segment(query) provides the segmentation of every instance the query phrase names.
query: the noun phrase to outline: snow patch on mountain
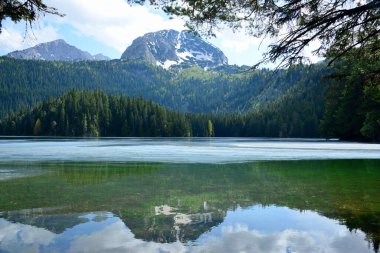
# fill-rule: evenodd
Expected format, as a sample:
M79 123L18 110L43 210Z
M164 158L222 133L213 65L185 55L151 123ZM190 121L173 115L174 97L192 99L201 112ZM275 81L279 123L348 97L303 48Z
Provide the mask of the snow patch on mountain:
M228 64L228 60L221 50L209 43L203 40L200 36L193 32L187 31L180 32L172 30L164 30L146 34L145 35L134 40L131 46L129 46L123 54L121 58L123 60L131 59L149 62L167 69L177 65L182 65L187 66L196 65L206 69L209 68Z
M164 68L164 69L168 69L173 65L175 65L179 63L176 61L167 60L163 63L162 63L158 61L156 63L157 66L160 66Z
M187 60L188 60L188 58L194 57L193 54L192 54L189 52L178 52L177 50L176 55L177 55L179 59L178 63L181 63Z

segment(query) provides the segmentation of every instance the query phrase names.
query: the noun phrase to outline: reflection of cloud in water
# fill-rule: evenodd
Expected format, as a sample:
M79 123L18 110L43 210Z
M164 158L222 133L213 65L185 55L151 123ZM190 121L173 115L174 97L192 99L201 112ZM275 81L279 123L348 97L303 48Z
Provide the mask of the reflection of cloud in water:
M24 169L26 168L13 169L9 169L0 167L0 181L13 179L18 178L26 177L31 176L35 176L43 173L42 171L30 169L31 168Z
M328 235L317 231L308 232L291 230L286 230L276 233L267 234L252 230L248 230L247 226L241 225L235 226L227 226L222 228L222 233L220 237L207 237L199 247L195 248L192 252L216 252L221 253L226 252L278 253L276 252L311 252L320 253L324 252L335 253L344 253L371 252L364 238L364 233L351 233L347 230L343 233L339 233L333 236Z
M37 252L41 245L48 245L54 240L57 235L47 230L28 225L17 223L12 223L3 219L0 219L0 252Z
M168 243L145 242L144 240L134 238L134 234L126 227L122 221L118 221L101 231L88 235L79 236L73 241L69 252L132 252L136 253L171 252L186 252L186 247L182 243L178 242L168 244Z
M0 251L21 252L38 252L38 249L48 249L54 252L60 252L64 247L69 252L134 252L138 253L179 252L213 252L217 253L230 252L274 253L281 252L317 252L342 253L371 252L364 238L366 236L361 232L351 233L346 229L338 229L333 235L324 233L320 231L298 231L290 229L271 233L265 233L255 230L251 230L244 224L221 225L221 233L217 236L205 235L195 243L196 246L188 247L180 242L166 243L147 242L136 238L130 229L119 219L113 216L107 220L96 221L99 225L96 230L89 230L94 221L78 225L58 235L41 228L16 223L16 225L0 218ZM63 238L67 239L64 246L57 243ZM336 226L335 222L331 220L331 226ZM114 221L109 223L110 219Z

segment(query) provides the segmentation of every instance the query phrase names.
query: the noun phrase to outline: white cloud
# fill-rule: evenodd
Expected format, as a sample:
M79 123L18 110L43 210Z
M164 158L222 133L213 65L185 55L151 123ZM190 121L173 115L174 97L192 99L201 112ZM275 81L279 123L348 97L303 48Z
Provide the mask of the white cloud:
M124 51L128 45L130 45L135 38L149 32L152 32L164 29L171 29L182 30L184 27L184 22L179 19L169 19L163 15L158 14L152 7L136 5L132 6L123 0L83 0L79 1L75 0L57 1L50 0L46 2L66 15L64 18L50 17L50 21L58 22L71 25L81 34L92 38L120 52Z
M46 42L54 40L60 38L55 28L50 25L46 26L42 25L35 26L32 31L31 29L25 30L25 26L21 24L15 25L8 22L6 27L5 27L0 35L0 48L2 49L0 53L11 52L9 51L19 50L34 46L37 44Z
M303 54L304 56L308 57L311 62L314 63L318 62L319 61L323 60L323 57L321 57L313 53L313 51L318 49L321 45L321 42L318 40L314 40L310 42L308 46L304 49Z
M216 37L209 39L210 42L221 49L225 54L228 58L230 64L247 65L253 65L258 63L262 58L263 53L266 52L268 46L272 40L268 38L259 38L246 34L245 30L234 31L230 28L226 27L223 27L215 33Z
M269 44L269 40L267 39L258 38L250 35L245 34L243 31L235 32L228 28L227 28L222 31L217 32L216 35L220 40L220 46L225 49L230 50L236 53L241 53L250 49L251 48L256 48L258 51L261 47L261 49L265 49L268 44Z
M2 33L0 35L0 47L4 49L2 50L10 51L14 50L19 49L22 47L23 38L19 32L12 29L3 29Z
M285 37L287 33L287 29L284 27L277 38L265 37L255 37L246 33L244 29L234 31L230 28L225 26L219 29L215 34L217 38L211 38L209 41L221 49L227 56L230 64L236 64L240 65L244 64L248 65L252 65L256 64L263 59L263 54L268 52L268 46L271 44L276 44L276 42ZM314 40L300 53L309 59L313 63L323 60L323 58L313 54L313 50L316 50L320 45L320 41ZM275 63L267 63L265 67L275 67L279 62Z

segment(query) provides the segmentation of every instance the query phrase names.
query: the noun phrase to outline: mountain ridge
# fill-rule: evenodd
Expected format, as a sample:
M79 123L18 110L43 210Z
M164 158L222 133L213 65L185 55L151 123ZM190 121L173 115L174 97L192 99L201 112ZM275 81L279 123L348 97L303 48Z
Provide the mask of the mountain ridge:
M172 68L185 68L195 66L201 67L205 70L212 69L224 69L229 68L228 59L221 50L210 43L202 39L197 33L187 30L180 31L172 30L161 30L154 32L148 33L134 39L131 45L127 47L120 57L120 61L127 61L131 60L144 62L167 69ZM62 39L58 39L49 42L41 43L35 46L22 50L17 50L9 53L5 56L17 59L28 60L61 61L95 61L112 60L103 54L98 54L92 55L86 51L81 50ZM236 66L233 66L233 72L236 72Z
M102 54L92 55L86 51L81 50L69 44L63 39L59 39L48 42L41 43L33 47L28 48L23 50L18 50L8 53L6 56L18 59L33 60L58 61L91 61L110 60L110 58Z

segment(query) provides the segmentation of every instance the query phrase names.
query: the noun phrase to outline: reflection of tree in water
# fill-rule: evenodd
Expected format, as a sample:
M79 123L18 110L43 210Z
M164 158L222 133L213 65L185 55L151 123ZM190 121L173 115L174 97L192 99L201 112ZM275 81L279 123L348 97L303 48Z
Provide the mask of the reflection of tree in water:
M337 214L334 218L340 219L342 224L343 224L351 231L359 228L366 233L366 240L372 244L375 252L379 252L380 246L380 211L376 214L367 214L363 213L359 215L349 211L344 212Z
M379 248L380 224L379 182L380 176L379 161L290 161L229 164L97 164L62 163L39 166L49 169L50 173L27 178L20 178L2 182L0 189L1 196L0 205L3 211L48 207L64 206L63 209L50 210L44 215L53 214L81 213L99 211L109 211L120 217L138 238L150 241L165 242L172 242L178 239L183 242L193 241L206 231L223 222L226 212L239 206L248 207L258 204L284 206L300 210L312 210L330 218L336 219L352 230L359 229L366 233L368 241L372 243L376 252ZM166 214L157 214L155 208L164 204L173 208L172 213ZM71 223L62 219L62 227L70 227ZM209 213L212 219L206 218Z
M150 164L138 163L134 164L132 163L127 166L123 166L117 165L110 163L109 164L105 163L100 164L94 163L85 163L79 164L73 163L69 166L63 163L59 168L58 175L66 179L70 184L74 185L95 184L99 184L119 178L123 177L145 175L155 171L160 168L159 164Z

